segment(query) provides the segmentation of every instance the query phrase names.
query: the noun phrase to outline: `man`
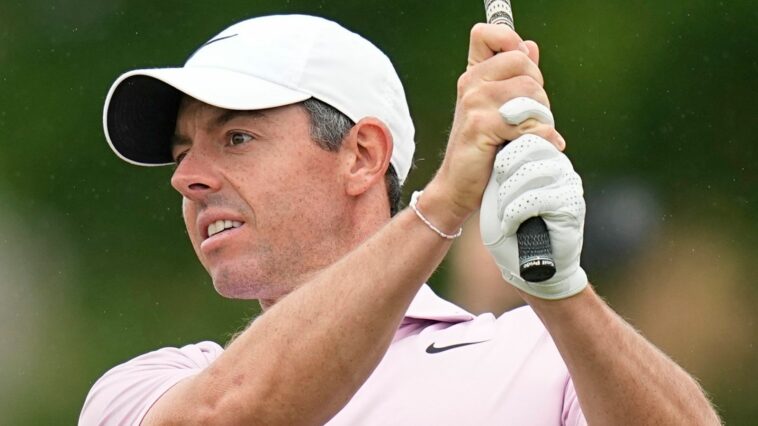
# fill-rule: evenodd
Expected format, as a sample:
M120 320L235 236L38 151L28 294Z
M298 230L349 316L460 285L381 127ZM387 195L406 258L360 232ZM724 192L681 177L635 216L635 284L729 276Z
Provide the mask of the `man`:
M120 77L109 92L104 115L106 135L117 155L136 164L177 164L171 183L183 196L183 215L192 244L220 295L259 300L265 312L225 349L209 341L144 354L107 372L90 390L80 418L80 424L555 424L718 424L718 419L696 382L613 313L593 291L578 264L584 213L580 181L561 151L566 144L552 126L535 43L525 42L511 30L483 24L472 29L467 71L459 79L457 108L443 165L421 194L415 192L410 207L395 214L399 187L409 172L413 150L413 128L401 84L389 60L366 40L325 19L297 15L264 17L236 23L200 47L181 69L136 70ZM496 318L490 315L475 317L436 296L423 283L440 263L465 219L482 205L482 234L503 273L529 305ZM549 227L559 273L542 284L525 282L514 270L514 235L519 223L540 213Z

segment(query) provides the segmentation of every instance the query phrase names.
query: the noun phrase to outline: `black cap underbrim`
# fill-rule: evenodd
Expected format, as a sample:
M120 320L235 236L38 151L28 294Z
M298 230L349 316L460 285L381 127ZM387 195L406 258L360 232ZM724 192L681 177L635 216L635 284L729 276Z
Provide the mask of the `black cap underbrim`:
M113 90L107 110L105 127L112 145L118 154L130 162L146 165L163 165L172 163L171 138L174 133L178 109L183 93L170 85L155 78L143 75L134 75L125 79Z

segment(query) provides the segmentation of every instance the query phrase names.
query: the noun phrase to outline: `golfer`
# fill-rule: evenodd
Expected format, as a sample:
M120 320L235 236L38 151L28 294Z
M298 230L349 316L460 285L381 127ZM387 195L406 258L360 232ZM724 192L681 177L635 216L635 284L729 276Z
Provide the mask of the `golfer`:
M458 81L457 106L443 162L432 180L412 197L409 208L399 210L400 189L412 165L414 129L400 80L388 58L367 40L326 19L300 15L256 17L230 26L197 49L182 68L146 69L125 73L114 82L105 103L104 122L107 140L120 158L138 165L175 164L171 184L182 195L183 216L191 243L222 297L259 300L264 312L224 348L215 342L190 342L181 348L163 348L136 357L110 369L93 385L84 404L79 424L444 425L720 424L718 417L695 380L631 328L596 295L579 263L585 210L581 182L563 151L566 143L553 127L536 45L503 26L479 24L471 32L467 68ZM467 217L482 208L482 236L508 283L515 286L527 305L496 317L490 314L475 316L435 295L425 282L440 263ZM542 284L525 281L519 276L515 234L522 221L540 214L549 229L557 273ZM203 321L206 314L199 310L191 321Z

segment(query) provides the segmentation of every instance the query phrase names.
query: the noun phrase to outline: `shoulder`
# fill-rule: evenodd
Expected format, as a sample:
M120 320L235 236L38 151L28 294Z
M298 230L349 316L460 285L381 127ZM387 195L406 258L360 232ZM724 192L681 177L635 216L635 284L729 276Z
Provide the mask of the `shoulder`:
M496 317L491 313L482 314L494 317L497 321L519 322L532 323L536 324L537 323L541 324L540 319L528 304L527 304L505 311L501 315Z
M454 325L462 328L473 329L479 329L487 331L493 334L495 338L506 338L509 340L529 341L550 339L548 332L539 318L529 306L527 305L506 312L497 317L491 313L485 313L475 316L472 320L458 323Z
M497 331L497 337L500 342L500 349L511 351L523 357L524 361L538 368L549 369L559 376L568 377L568 372L564 362L551 336L538 316L528 305L506 312L495 320Z
M526 305L506 312L499 316L495 320L499 328L520 330L523 334L540 335L548 333L542 322L530 306Z
M83 425L118 424L138 424L149 408L169 389L183 379L198 373L208 366L223 353L223 348L214 342L206 341L178 348L167 347L141 355L111 369L98 379L88 394L78 422Z

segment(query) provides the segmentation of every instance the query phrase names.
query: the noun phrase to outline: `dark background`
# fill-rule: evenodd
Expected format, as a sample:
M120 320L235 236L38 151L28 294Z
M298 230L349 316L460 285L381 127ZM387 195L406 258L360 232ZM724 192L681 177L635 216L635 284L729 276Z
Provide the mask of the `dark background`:
M169 187L170 168L140 169L120 161L111 153L102 134L101 111L109 85L121 72L140 67L180 65L195 48L233 22L263 13L302 12L329 17L372 40L392 58L404 83L417 127L417 166L406 186L405 195L424 186L439 163L454 106L456 77L465 69L469 28L484 17L481 1L221 1L213 2L97 0L3 1L0 5L0 407L4 424L69 424L74 423L90 385L110 366L158 347L210 339L223 342L257 312L256 303L225 300L216 294L189 246L180 216L180 197ZM756 285L753 279L758 198L755 147L758 83L758 17L753 2L686 0L643 2L564 0L513 1L519 33L540 43L544 73L558 127L569 143L568 153L584 179L589 207L583 262L600 293L636 327L699 378L729 424L747 424L758 416L755 375ZM444 267L431 281L442 294L450 291L449 267Z

